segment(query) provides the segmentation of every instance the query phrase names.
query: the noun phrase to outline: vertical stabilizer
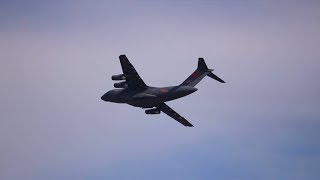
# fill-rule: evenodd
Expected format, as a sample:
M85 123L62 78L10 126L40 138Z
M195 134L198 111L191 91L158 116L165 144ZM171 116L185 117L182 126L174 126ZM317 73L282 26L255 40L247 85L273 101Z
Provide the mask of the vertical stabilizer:
M211 71L213 71L212 69L208 69L208 68L203 58L199 58L198 61L198 65L196 70L179 86L189 86L193 87L197 85L204 77L208 75L210 77L222 83L224 83L224 81L217 76L212 73Z

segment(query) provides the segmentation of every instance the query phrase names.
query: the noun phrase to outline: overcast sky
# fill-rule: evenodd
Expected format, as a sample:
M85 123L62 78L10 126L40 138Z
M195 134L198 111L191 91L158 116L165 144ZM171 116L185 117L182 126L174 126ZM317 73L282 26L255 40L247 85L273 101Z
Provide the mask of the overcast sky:
M256 1L252 0L236 1L183 0L143 1L60 1L38 0L22 1L2 0L0 6L0 180L33 179L37 180L50 179L176 179L320 179L320 48L320 3L315 0L298 1L292 0ZM146 115L142 109L126 105L103 102L100 98L105 92L113 88L112 75L122 73L118 56L125 53L147 85L156 86L178 85L190 75L196 67L198 58L202 56L218 76L225 80L224 85L207 77L197 85L198 91L192 95L166 103L191 122L196 127L186 128L166 115Z

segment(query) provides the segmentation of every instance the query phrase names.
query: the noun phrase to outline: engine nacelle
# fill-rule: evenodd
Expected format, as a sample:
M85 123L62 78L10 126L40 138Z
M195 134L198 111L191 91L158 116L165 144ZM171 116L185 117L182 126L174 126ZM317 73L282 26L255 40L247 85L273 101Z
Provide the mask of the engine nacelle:
M128 86L129 85L125 82L122 82L118 83L114 83L114 87L117 88L127 88Z
M114 75L110 78L113 80L125 80L126 78L124 74L120 74L118 75Z
M145 113L148 114L160 114L160 109L159 111L156 107L155 109L151 109L145 110Z

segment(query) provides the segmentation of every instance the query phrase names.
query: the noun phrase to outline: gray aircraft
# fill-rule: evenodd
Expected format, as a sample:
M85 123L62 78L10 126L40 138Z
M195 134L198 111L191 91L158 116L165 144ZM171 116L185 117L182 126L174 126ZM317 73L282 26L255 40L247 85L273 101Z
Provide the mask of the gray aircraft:
M128 59L125 55L120 55L119 57L123 72L123 74L113 75L111 79L117 81L122 80L122 82L116 83L115 82L114 87L120 89L114 89L109 91L100 98L105 101L116 103L125 103L136 107L149 108L144 112L147 114L160 114L161 111L182 124L189 127L193 127L193 125L181 116L168 106L165 102L180 98L188 95L196 91L195 85L197 85L206 75L222 83L226 83L224 81L214 74L212 73L213 69L208 69L206 64L203 58L198 58L198 66L196 70L183 82L179 86L161 87L155 87L147 86L144 82L140 77L135 69Z

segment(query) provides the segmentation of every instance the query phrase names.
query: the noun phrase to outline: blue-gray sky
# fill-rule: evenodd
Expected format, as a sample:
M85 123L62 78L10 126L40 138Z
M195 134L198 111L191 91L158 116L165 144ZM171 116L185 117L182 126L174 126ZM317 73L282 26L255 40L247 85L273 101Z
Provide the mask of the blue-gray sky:
M205 1L182 0L146 1L13 1L5 0L0 2L0 165L0 179L174 179L320 179L320 173L320 85L319 81L320 73L320 3L316 1L272 1ZM204 57L209 65L227 84L222 84L206 78L197 86L199 90L190 96L167 103L194 124L195 128L185 128L165 115L148 116L139 108L102 102L99 97L114 86L110 76L122 72L118 59L119 54L126 54L148 85L159 86L174 85L180 83L195 69L198 57Z

